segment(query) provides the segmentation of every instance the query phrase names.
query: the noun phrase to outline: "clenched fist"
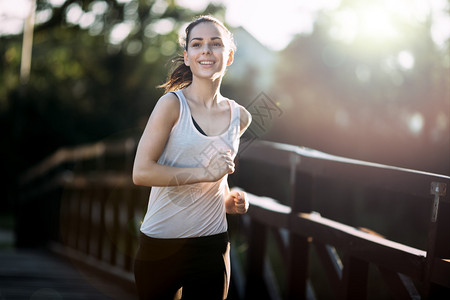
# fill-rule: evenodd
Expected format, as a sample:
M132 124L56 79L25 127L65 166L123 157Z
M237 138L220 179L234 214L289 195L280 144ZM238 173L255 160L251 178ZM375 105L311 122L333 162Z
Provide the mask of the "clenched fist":
M242 191L240 191L232 190L227 196L225 200L226 213L231 214L244 214L248 211L249 203L246 197L246 193Z
M227 174L232 174L235 170L235 165L231 154L231 150L224 152L219 152L214 155L211 159L208 165L205 170L207 173L209 181L216 181L220 179Z

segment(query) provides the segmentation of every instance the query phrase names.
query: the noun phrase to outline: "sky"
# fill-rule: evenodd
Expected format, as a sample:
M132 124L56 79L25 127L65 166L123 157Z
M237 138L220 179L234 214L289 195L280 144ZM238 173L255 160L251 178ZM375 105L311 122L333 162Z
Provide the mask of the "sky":
M280 50L286 47L295 34L309 34L313 29L314 21L318 12L325 12L339 8L341 0L319 0L309 1L287 0L278 0L275 5L273 0L175 0L179 5L201 11L211 2L222 3L226 5L226 22L232 26L242 26L263 44L273 50ZM335 15L335 25L331 30L330 34L347 42L351 42L357 33L361 33L378 39L391 38L400 33L395 31L393 24L396 17L421 22L431 13L433 17L432 36L434 41L441 46L450 36L450 15L444 11L449 5L448 0L372 0L370 1L360 1L361 5L355 10L346 9ZM23 22L30 7L31 0L0 0L0 35L11 33L20 33L23 27ZM44 21L50 15L44 11L35 16L38 21ZM65 0L47 0L53 4L61 5ZM125 3L131 0L117 0Z
M322 9L331 9L336 8L339 4L341 0L321 0L309 1L287 0L279 0L275 6L273 0L217 0L211 2L222 3L226 5L226 22L232 26L242 26L262 43L273 50L280 50L286 46L295 34L300 33L306 34L312 32L314 20L318 11ZM205 7L211 1L203 0L176 0L181 5L191 7L200 10Z
M341 0L318 0L310 1L288 0L279 0L275 2L271 0L217 0L213 1L203 0L176 0L181 5L191 7L200 10L210 2L222 3L226 4L226 21L233 26L242 26L266 46L274 50L280 50L287 46L295 34L306 34L311 33L315 19L318 13L336 10L341 5ZM400 33L395 31L394 25L396 17L413 22L424 22L429 13L434 17L431 32L433 40L441 47L450 37L450 13L445 13L445 9L450 10L449 1L445 0L374 0L366 1L360 0L356 10L345 9L335 17L336 25L332 34L350 42L352 37L354 38L358 31L365 35L379 39L388 38Z

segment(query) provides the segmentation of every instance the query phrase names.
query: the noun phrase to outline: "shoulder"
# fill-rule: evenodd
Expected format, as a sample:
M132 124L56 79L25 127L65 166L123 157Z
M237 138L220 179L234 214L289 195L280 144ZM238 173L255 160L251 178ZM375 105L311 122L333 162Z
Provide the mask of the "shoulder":
M235 101L234 100L230 100L228 101L232 101L239 110L240 114L240 122L241 134L248 128L251 123L252 119L252 117L251 115L246 108L239 104Z
M240 125L242 132L247 129L250 124L252 120L252 116L251 115L248 111L247 109L240 105L239 104L240 114Z
M170 92L161 96L157 103L157 105L166 107L173 108L180 107L180 104L178 98L174 93Z
M154 110L159 111L164 111L171 114L178 116L180 108L180 102L175 94L170 92L171 93L167 93L160 97L160 99L158 100Z
M160 98L157 102L155 107L153 110L152 115L158 118L159 117L163 118L166 121L174 125L178 119L180 111L180 102L177 97L174 93L167 93L160 97Z

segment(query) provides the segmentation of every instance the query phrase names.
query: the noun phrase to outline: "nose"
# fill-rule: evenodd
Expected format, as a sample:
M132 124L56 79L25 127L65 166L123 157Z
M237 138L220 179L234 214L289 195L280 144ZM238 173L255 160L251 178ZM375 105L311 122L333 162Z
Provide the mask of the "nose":
M205 43L203 46L202 51L203 54L208 53L208 54L211 53L211 48L209 43Z

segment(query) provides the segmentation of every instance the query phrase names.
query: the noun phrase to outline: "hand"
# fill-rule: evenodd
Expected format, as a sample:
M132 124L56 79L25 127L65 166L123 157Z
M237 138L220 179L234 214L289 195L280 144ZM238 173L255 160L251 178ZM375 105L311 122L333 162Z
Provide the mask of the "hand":
M247 199L246 194L245 192L239 191L233 190L235 191L231 191L227 196L227 199L225 200L226 212L230 214L244 214L248 211L249 203Z
M224 152L220 152L214 155L211 159L206 169L207 175L210 181L216 181L220 179L227 174L232 174L235 170L235 165L231 155L231 150Z

